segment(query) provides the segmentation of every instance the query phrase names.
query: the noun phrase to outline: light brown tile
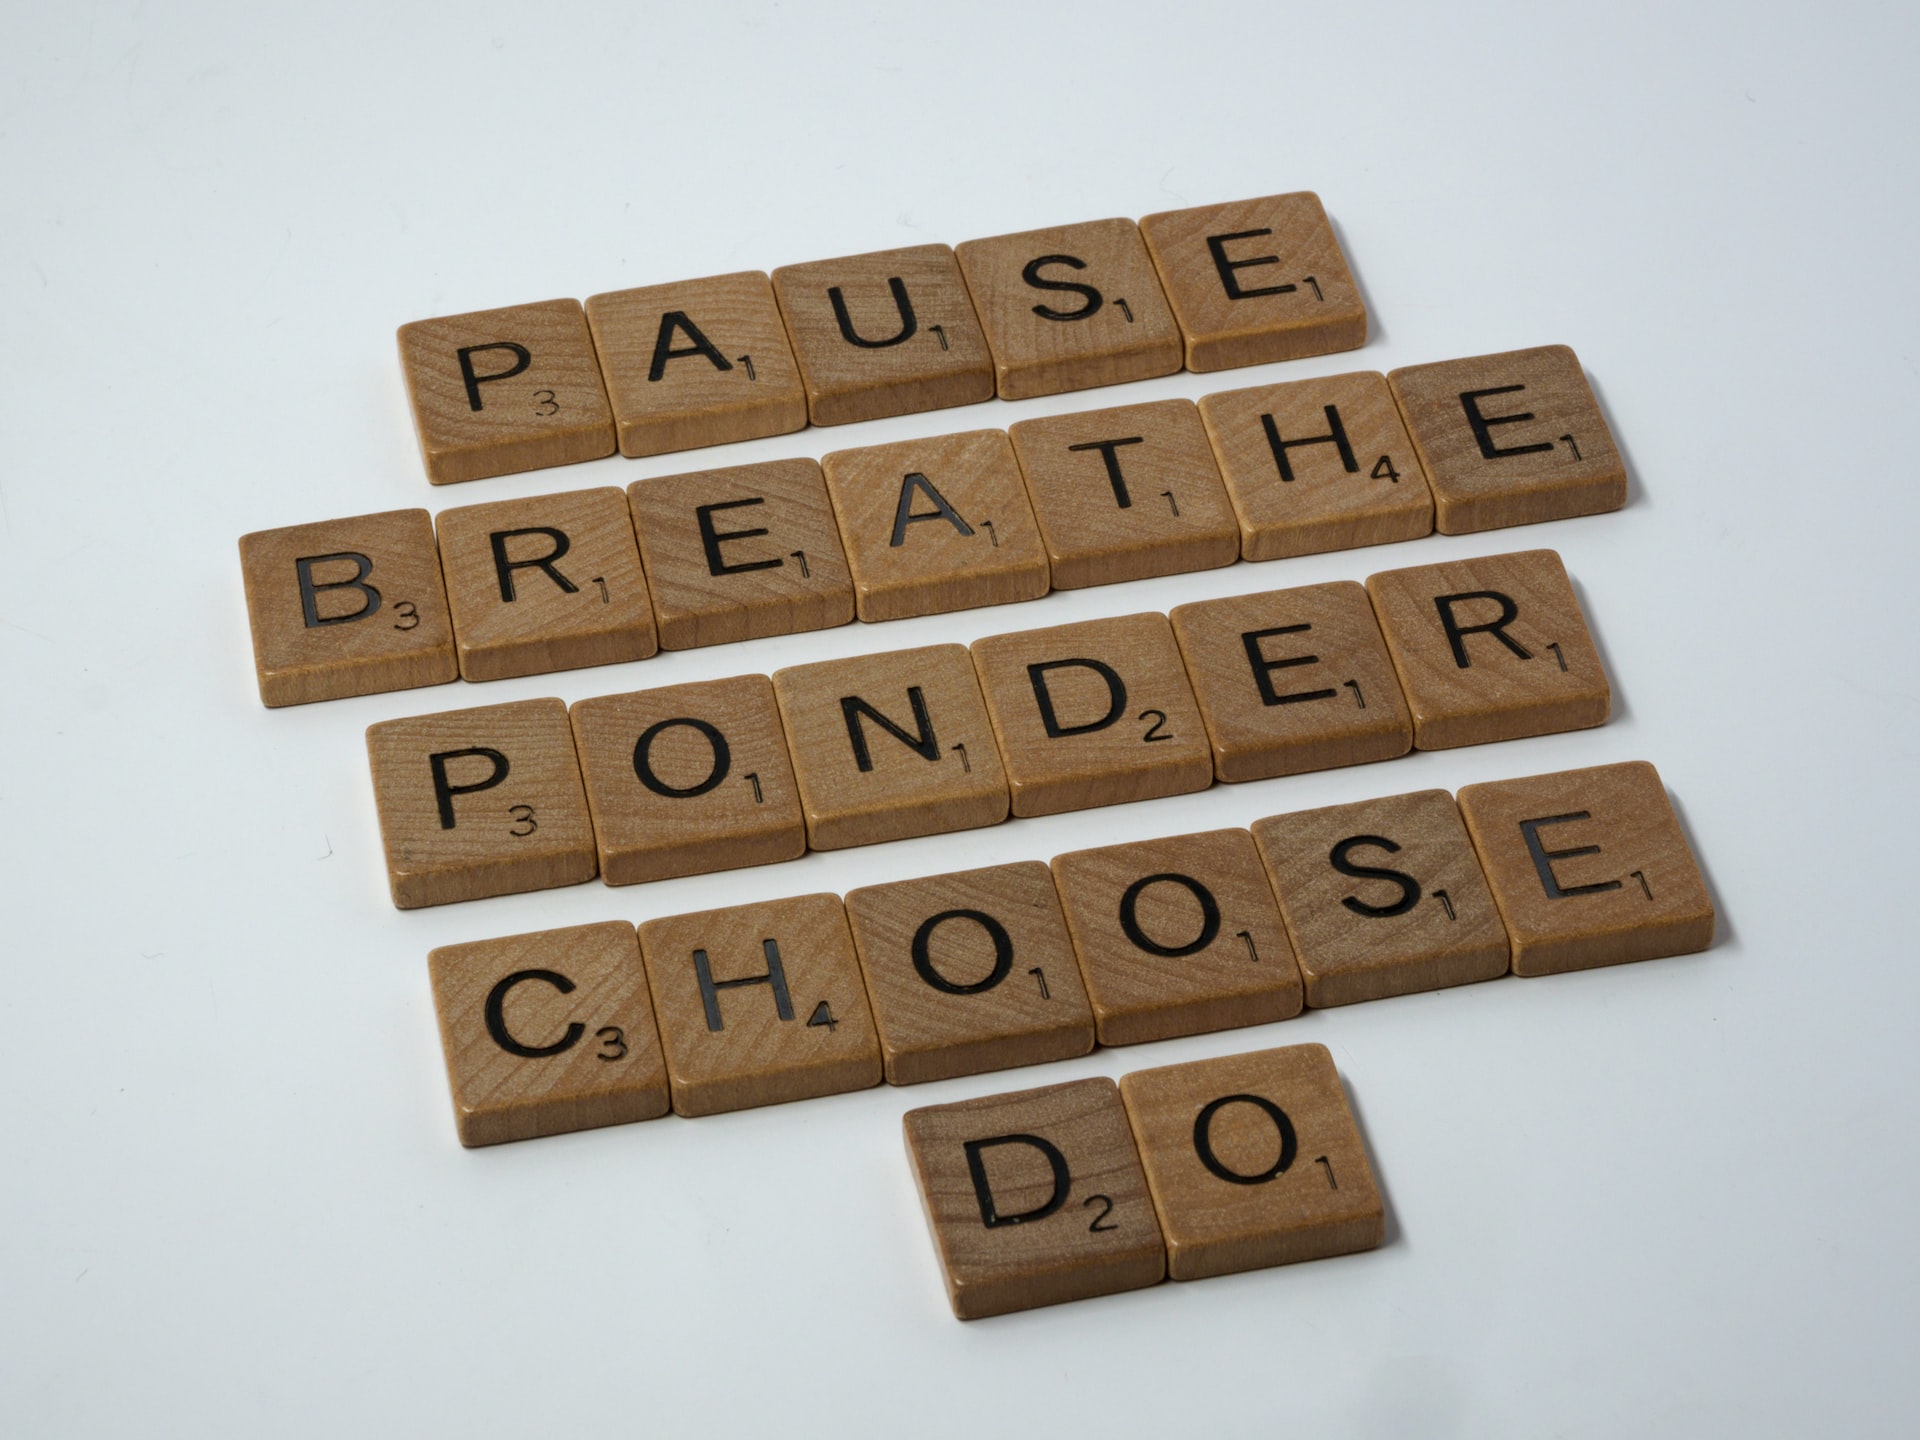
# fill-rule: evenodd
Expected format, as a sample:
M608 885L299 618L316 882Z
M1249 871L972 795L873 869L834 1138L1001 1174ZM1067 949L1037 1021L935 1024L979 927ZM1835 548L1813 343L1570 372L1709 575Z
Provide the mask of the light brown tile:
M463 678L481 681L645 659L659 649L648 590L624 495L618 488L610 487L448 509L435 518Z
M1182 340L1136 224L1125 218L1080 223L966 242L957 247L957 258L992 353L998 394L1009 401L1172 374L1182 366Z
M1319 197L1307 191L1149 215L1138 223L1184 337L1187 370L1206 372L1352 349L1365 344L1368 314Z
M1383 375L1361 372L1216 393L1203 398L1198 404L1237 514L1244 558L1256 561L1421 538L1433 531L1434 501Z
M381 722L367 728L366 743L394 905L405 909L581 883L596 875L594 838L564 702L557 699L537 699Z
M648 479L630 485L628 495L651 590L662 648L677 650L834 627L854 620L854 594L841 539L818 462L800 458Z
M875 1030L840 900L829 893L656 919L639 926L639 937L663 1041L675 1112L691 1117L868 1088L881 1083L882 1068Z
M1095 1015L1101 1045L1131 1044L1292 1018L1303 1009L1302 982L1267 878L1248 831L1222 830L1073 852L1053 858L1051 865Z
M625 922L609 922L440 947L429 954L429 966L459 1139L466 1146L479 1146L656 1118L670 1109L667 1077L634 931Z
M794 432L807 425L806 397L766 273L751 271L594 295L585 302L585 310L614 413L621 454L638 457Z
M1239 528L1196 409L1190 400L1176 399L1018 422L1009 432L1045 544L1054 588L1068 589L1232 565L1239 557Z
M1556 552L1538 549L1378 573L1367 580L1367 589L1414 719L1416 749L1435 750L1603 725L1610 711L1610 686L1561 560Z
M808 664L775 671L773 682L797 777L811 848L826 850L997 824L1009 814L1006 776L966 648L944 645Z
M855 889L844 900L877 1023L888 1082L905 1085L1086 1055L1095 1045L1092 1015L1050 873L1044 863L1024 862Z
M1268 870L1305 984L1308 1005L1323 1008L1490 979L1508 973L1508 938L1454 800L1445 790L1430 790L1264 818L1252 826L1253 837Z
M616 450L613 420L583 309L577 300L564 299L419 321L400 326L397 338L417 431L430 482L446 484L602 458Z
M804 819L770 680L766 676L748 675L577 701L569 711L596 836L601 877L611 886L797 859L806 849Z
M1215 773L1221 781L1238 782L1395 758L1412 749L1413 723L1364 588L1355 582L1334 583L1195 602L1173 608L1169 617L1209 737Z
M1113 1080L1098 1078L908 1111L903 1119L906 1144L954 1313L963 1320L1152 1286L1165 1276L1164 1246L1126 1115Z
M1176 1280L1191 1280L1373 1249L1384 1239L1384 1208L1362 1139L1329 1052L1320 1044L1307 1044L1137 1071L1119 1082L1167 1246L1169 1275Z
M803 377L812 423L832 425L969 404L993 398L994 380L990 354L952 250L943 244L920 246L781 267L771 275L781 314Z
M431 519L426 510L405 510L256 532L241 537L239 545L259 691L264 705L275 707L445 683L457 678L457 661Z
M985 637L970 648L1008 780L1013 815L1035 816L1203 790L1212 783L1213 770L1207 736L1167 618L1154 612Z
M881 621L1038 598L1050 588L1047 558L1013 451L1004 431L984 430L829 453L821 461L852 573L859 617L864 621Z
M1576 355L1569 347L1556 345L1396 369L1387 376L1420 456L1437 503L1437 528L1443 533L1458 534L1615 510L1626 503L1626 468Z
M1631 762L1463 787L1459 803L1511 939L1515 975L1534 976L1700 951L1712 944L1715 922L1714 906L1656 769L1646 762Z

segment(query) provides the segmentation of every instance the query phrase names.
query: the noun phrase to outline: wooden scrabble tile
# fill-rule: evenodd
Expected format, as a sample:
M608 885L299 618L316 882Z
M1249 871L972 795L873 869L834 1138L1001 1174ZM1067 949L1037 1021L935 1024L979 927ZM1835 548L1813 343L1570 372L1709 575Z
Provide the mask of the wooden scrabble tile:
M459 1139L472 1147L656 1118L669 1111L668 1081L637 941L630 924L610 922L440 947L429 953L429 966Z
M1367 588L1414 720L1416 749L1433 750L1597 726L1607 721L1611 689L1561 560L1554 551L1538 549L1378 573L1367 580Z
M1122 1045L1288 1019L1303 1009L1302 982L1267 878L1248 831L1222 830L1067 853L1050 862L1092 1004L1100 1045Z
M971 1319L1151 1286L1165 1275L1165 1252L1139 1158L1115 1082L1096 1078L909 1111L903 1118L906 1145L955 1316Z
M1312 1008L1323 1008L1495 978L1508 972L1510 945L1454 799L1445 790L1430 790L1265 818L1252 825L1253 838L1268 869Z
M1433 531L1434 501L1383 375L1361 372L1216 393L1202 398L1199 406L1238 519L1244 558L1257 561L1420 538Z
M1224 782L1238 782L1395 758L1412 749L1413 723L1364 587L1352 581L1332 583L1189 603L1173 608L1169 617L1209 738L1215 775Z
M825 850L998 824L1009 814L1006 777L973 669L964 646L943 645L810 664L777 670L772 679L797 779L811 848Z
M1047 552L1054 588L1067 589L1225 566L1239 559L1240 532L1198 413L1191 400L1176 399L1017 422L1009 432Z
M844 901L879 1031L887 1081L905 1085L1086 1055L1094 1046L1093 1018L1050 873L1043 863L1025 862L856 889Z
M956 248L958 261L992 354L999 397L1009 401L1172 374L1182 366L1182 341L1136 224L1125 218L1080 223L966 242Z
M662 648L678 650L834 627L854 620L854 594L840 535L818 462L806 457L641 480L628 487L629 502L649 580Z
M611 886L796 859L806 851L805 828L796 784L770 681L765 676L748 675L581 700L570 708L571 721L592 816L602 879Z
M1713 943L1714 906L1656 769L1646 762L1630 762L1463 787L1459 804L1513 944L1513 973L1534 976L1700 951Z
M459 674L431 517L418 508L257 532L242 536L239 545L259 690L264 705L277 707L451 682Z
M1384 1209L1364 1145L1329 1052L1322 1044L1306 1044L1142 1070L1123 1077L1120 1086L1166 1243L1170 1278L1191 1280L1373 1249L1384 1239Z
M794 432L807 425L806 397L767 274L751 271L594 295L585 302L585 311L611 402L621 454L639 457Z
M429 481L446 484L601 458L615 452L613 419L583 309L577 300L565 299L419 321L400 326L397 341Z
M367 728L366 741L394 905L404 909L580 883L596 875L594 838L564 703L557 699L537 699L381 722Z
M1357 348L1367 340L1367 313L1319 196L1307 191L1149 215L1138 223L1185 340L1186 369L1206 372Z
M439 544L463 678L479 681L645 659L658 649L653 611L623 491L608 487L449 509L436 516Z
M821 461L850 566L860 620L872 622L1038 598L1050 588L1047 558L1012 448L1004 431L985 430L829 453Z
M952 250L943 244L921 246L782 267L773 271L772 283L805 386L811 421L817 425L832 425L969 404L994 397L994 380L990 354Z
M832 894L818 894L657 919L640 925L639 938L659 1022L676 1113L699 1116L867 1088L881 1083L882 1068L875 1029L840 900Z
M1167 618L1160 613L1145 613L986 637L973 643L971 652L1006 771L1013 815L1034 816L1204 790L1212 783L1213 769L1206 731Z
M1437 502L1437 528L1443 533L1458 534L1615 510L1626 503L1626 476L1623 460L1575 353L1569 347L1556 345L1396 369L1388 377Z

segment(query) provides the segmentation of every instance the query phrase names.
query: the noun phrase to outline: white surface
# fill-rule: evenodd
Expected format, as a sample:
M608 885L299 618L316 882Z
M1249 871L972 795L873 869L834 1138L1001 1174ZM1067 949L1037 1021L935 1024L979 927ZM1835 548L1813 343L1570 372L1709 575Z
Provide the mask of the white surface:
M10 1435L658 1434L1675 1436L1915 1433L1916 957L1907 943L1915 776L1916 20L1911 6L1147 6L826 9L678 4L604 15L569 6L53 7L8 3L0 59L0 869L5 941L0 1003L0 1432ZM1233 823L1293 808L1630 758L1653 759L1678 799L1722 907L1722 942L1703 956L1393 1000L1019 1072L466 1152L455 1144L423 964L432 945L562 924L657 915ZM255 697L234 539L246 530L404 506L447 507L1174 395L1551 342L1574 344L1602 393L1635 478L1621 514L1066 594L1024 606L679 654L622 667L265 712ZM1608 727L625 890L589 886L400 915L386 899L360 731L387 717L545 694L570 699L1537 545L1565 555L1617 683ZM432 314L1308 187L1324 195L1375 313L1364 352L430 490L413 444L391 331ZM949 1317L897 1134L912 1105L1309 1039L1327 1042L1357 1098L1393 1217L1379 1252L961 1325Z

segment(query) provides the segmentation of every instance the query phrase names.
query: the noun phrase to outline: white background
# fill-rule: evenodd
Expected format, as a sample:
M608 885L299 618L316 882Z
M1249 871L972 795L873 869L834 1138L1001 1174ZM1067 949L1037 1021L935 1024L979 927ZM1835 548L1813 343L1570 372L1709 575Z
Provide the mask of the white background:
M1915 11L1906 5L897 6L41 6L10 0L0 66L0 1428L10 1435L942 1435L1894 1436L1919 1425L1914 904L1916 227ZM463 1152L454 1139L423 956L450 941L821 890L1234 823L1294 808L1632 758L1654 760L1675 796L1721 905L1722 941L1702 956L1398 999L1035 1069ZM1579 350L1631 462L1631 500L1617 515L1057 595L1021 606L669 655L625 666L267 711L256 701L235 542L243 531L373 511L463 504L1009 422L1039 414L1554 342ZM401 915L388 904L361 735L369 722L483 702L603 694L1540 545L1563 553L1616 683L1609 726L625 890L578 887ZM1370 301L1374 338L1358 353L429 489L414 445L391 332L436 314L1303 188L1322 193ZM898 1136L910 1106L1308 1039L1329 1044L1355 1098L1390 1204L1388 1243L1375 1253L961 1324L949 1316Z

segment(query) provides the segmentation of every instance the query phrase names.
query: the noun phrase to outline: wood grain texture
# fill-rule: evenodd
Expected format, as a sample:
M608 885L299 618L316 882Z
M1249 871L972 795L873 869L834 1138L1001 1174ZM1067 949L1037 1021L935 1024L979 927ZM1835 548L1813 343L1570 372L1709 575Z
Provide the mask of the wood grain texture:
M767 274L751 271L594 295L585 302L585 311L613 410L621 454L639 457L794 432L807 425L806 397Z
M1413 724L1365 588L1352 581L1195 602L1175 607L1169 617L1209 738L1215 775L1224 782L1239 782L1395 758L1412 749Z
M688 1116L706 1115L872 1087L881 1082L882 1070L876 1032L839 898L818 894L656 919L639 926L639 937L666 1057L675 1112Z
M781 267L771 274L781 315L803 378L813 424L833 425L975 403L994 397L994 376L990 354L951 248L933 244Z
M615 451L614 422L584 312L578 300L563 299L412 322L399 328L397 339L418 436L430 483L448 484L601 458Z
M1148 215L1138 223L1184 338L1186 369L1206 372L1346 350L1365 344L1368 314L1318 195L1299 192Z
M593 878L597 870L593 832L564 703L557 699L537 699L381 722L367 728L366 739L391 891L395 906L405 909L580 883Z
M1556 345L1396 369L1387 376L1422 462L1437 504L1437 527L1442 533L1459 534L1615 510L1625 505L1627 486L1624 462L1576 355L1568 346Z
M805 827L795 780L770 681L762 675L749 675L577 701L570 711L604 882L619 885L791 860L806 852Z
M473 1147L656 1118L669 1111L668 1081L637 941L630 924L610 922L440 947L429 953L429 970L460 1142Z
M430 514L418 508L250 533L240 538L239 547L259 692L264 705L277 707L447 683L459 675L451 625Z
M1630 762L1464 787L1458 796L1461 809L1512 942L1514 974L1535 976L1701 951L1711 946L1716 923L1713 902L1657 771L1646 762Z
M1416 749L1433 750L1598 726L1610 713L1610 686L1559 555L1538 549L1378 573L1365 583L1414 719Z
M1190 400L1176 399L1017 422L1009 433L1046 548L1054 588L1068 589L1231 565L1240 556L1239 528L1196 408Z
M663 649L678 650L835 627L854 620L854 588L819 463L810 458L798 458L635 481L627 493L648 577Z
M850 567L860 620L872 622L1034 599L1048 593L1048 561L1017 461L1004 431L984 430L828 453L821 462Z
M1145 613L986 637L972 644L971 654L1007 776L1013 815L1035 816L1203 790L1212 783L1213 769L1206 732L1166 616Z
M1444 790L1430 790L1264 818L1250 828L1269 873L1312 1007L1325 1008L1504 976L1510 964L1507 935L1453 797Z
M1024 862L855 889L844 900L880 1037L886 1078L893 1085L906 1085L1086 1055L1095 1045L1093 1018L1049 869L1039 862Z
M1198 404L1237 516L1244 559L1258 561L1421 538L1433 530L1435 504L1384 376L1376 372L1359 372L1217 393L1203 397Z
M972 665L963 646L946 645L820 662L777 670L772 679L798 782L811 848L826 850L997 824L1009 814L1006 777Z
M1182 366L1182 340L1136 224L1125 218L1086 222L965 242L955 253L993 357L997 392L1002 399L1021 399L1172 374Z
M1301 979L1265 872L1248 831L1222 830L1071 852L1050 862L1095 1015L1099 1044L1124 1045L1287 1019L1300 1013L1304 1002Z
M482 681L645 659L659 650L653 612L624 494L617 488L609 487L448 509L435 519L463 679Z
M1123 1077L1120 1086L1166 1243L1170 1278L1191 1280L1373 1249L1384 1240L1384 1207L1359 1130L1327 1048L1308 1044L1142 1070Z
M902 1120L906 1146L955 1316L972 1319L1155 1285L1165 1276L1165 1251L1137 1151L1114 1081L1098 1078L908 1111Z

